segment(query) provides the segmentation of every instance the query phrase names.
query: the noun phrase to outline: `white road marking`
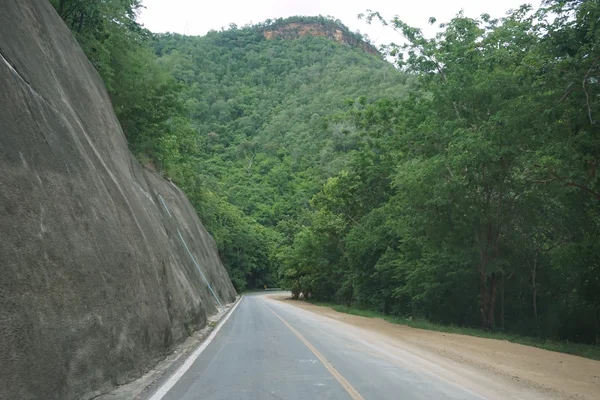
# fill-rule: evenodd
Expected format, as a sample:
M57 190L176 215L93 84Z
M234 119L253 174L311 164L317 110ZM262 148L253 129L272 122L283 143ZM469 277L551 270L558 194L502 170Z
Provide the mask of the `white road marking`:
M204 342L194 352L176 372L159 388L149 400L161 400L168 392L187 371L192 366L195 361L214 339L221 328L234 312L243 299L243 295L229 312L221 321Z

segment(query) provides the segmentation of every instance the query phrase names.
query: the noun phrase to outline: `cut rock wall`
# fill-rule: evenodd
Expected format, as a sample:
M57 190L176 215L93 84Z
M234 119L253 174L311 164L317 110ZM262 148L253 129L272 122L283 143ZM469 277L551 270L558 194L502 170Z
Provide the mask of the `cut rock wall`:
M209 315L216 312L216 301L200 274L201 270L222 303L233 302L236 293L219 258L214 240L204 229L188 199L180 189L142 167L131 154L101 79L48 1L42 0L0 0L0 399L71 399L90 398L141 375L194 330L204 325Z

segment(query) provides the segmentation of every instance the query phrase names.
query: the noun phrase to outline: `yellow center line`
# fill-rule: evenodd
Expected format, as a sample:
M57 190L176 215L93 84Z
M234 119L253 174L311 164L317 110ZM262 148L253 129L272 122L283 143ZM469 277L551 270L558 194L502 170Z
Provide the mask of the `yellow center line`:
M332 363L325 358L311 343L294 328L286 321L269 307L263 303L276 317L280 319L287 328L299 338L302 342L320 361L330 373L340 384L347 392L353 400L365 400L362 396L335 368Z

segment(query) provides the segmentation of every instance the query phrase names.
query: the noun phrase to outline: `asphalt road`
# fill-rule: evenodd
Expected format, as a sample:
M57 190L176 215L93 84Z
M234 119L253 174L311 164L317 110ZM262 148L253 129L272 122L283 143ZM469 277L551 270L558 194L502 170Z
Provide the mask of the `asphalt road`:
M331 399L482 399L488 396L479 396L472 390L445 376L435 375L416 355L397 353L386 349L386 344L366 339L342 323L258 294L244 296L241 302L216 335L190 367L161 400L273 399L300 400Z

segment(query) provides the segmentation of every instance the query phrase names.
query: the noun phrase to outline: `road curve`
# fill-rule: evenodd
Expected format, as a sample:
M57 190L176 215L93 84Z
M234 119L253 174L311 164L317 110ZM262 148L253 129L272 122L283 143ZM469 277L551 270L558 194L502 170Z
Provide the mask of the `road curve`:
M425 399L453 399L534 398L529 396L501 396L501 383L495 393L485 378L478 377L476 371L466 371L473 376L465 376L464 371L452 372L452 366L441 366L416 354L394 348L384 338L365 336L347 324L312 313L260 294L245 296L215 337L161 400L274 399L296 400L335 399L400 399L404 400Z

